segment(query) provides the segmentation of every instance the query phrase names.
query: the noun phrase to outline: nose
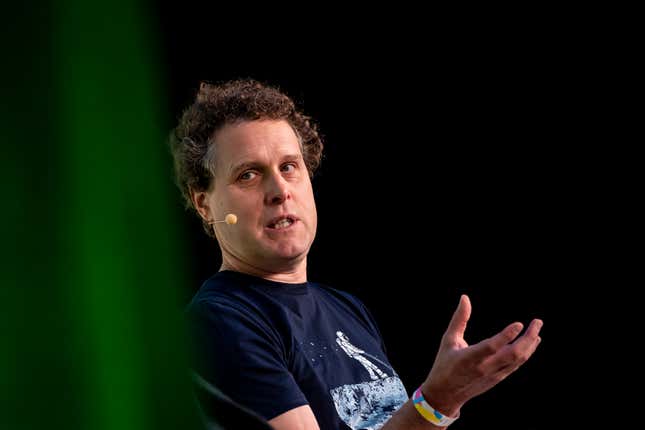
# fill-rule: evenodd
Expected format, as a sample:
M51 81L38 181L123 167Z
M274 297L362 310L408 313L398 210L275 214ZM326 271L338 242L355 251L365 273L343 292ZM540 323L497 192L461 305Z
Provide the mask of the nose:
M289 184L287 180L279 174L274 174L267 178L266 204L271 205L278 205L291 198L291 194L289 190Z

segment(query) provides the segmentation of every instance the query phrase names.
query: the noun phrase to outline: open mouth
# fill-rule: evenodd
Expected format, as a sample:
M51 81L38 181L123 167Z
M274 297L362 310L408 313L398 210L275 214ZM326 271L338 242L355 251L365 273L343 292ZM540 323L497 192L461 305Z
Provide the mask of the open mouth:
M273 220L268 224L268 228L277 230L284 229L289 227L296 222L296 218L291 216L284 216Z

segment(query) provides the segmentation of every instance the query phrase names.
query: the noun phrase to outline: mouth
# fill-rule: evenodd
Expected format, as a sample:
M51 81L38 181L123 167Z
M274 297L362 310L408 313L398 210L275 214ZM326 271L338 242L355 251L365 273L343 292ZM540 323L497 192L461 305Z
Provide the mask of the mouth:
M283 215L273 219L267 224L267 228L275 230L279 230L286 229L290 227L299 220L298 218L292 215Z

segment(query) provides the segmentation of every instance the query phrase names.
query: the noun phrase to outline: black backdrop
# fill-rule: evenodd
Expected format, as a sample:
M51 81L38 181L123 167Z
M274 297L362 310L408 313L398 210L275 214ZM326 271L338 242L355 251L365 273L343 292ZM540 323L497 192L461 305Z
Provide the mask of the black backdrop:
M319 231L309 258L309 278L354 293L368 305L380 326L393 364L410 393L428 375L439 341L462 292L469 294L474 308L465 340L475 344L517 319L527 325L534 316L544 319L543 342L534 357L521 369L492 390L468 403L454 428L532 429L545 427L567 400L560 371L570 365L559 351L558 331L564 330L555 314L575 292L581 272L592 269L580 261L579 251L591 240L582 233L580 209L588 201L588 165L576 130L586 125L578 113L587 100L574 58L563 50L543 53L536 42L530 46L506 40L503 46L492 47L474 40L455 48L419 42L387 44L385 40L359 38L324 46L297 48L291 37L280 41L279 34L242 42L233 30L224 30L193 9L162 5L158 10L172 117L169 128L192 98L200 80L217 81L248 76L282 88L319 124L326 145L323 163L313 183L319 211ZM192 272L186 287L186 300L220 265L217 245L203 234L197 218L181 211L178 193L177 208L191 243L188 252Z

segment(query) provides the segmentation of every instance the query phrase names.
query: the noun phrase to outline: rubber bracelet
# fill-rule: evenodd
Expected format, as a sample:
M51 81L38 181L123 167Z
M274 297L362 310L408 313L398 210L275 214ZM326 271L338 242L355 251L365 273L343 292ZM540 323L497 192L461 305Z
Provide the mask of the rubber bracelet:
M414 393L412 400L415 407L420 414L428 421L437 426L443 427L447 427L459 418L459 413L456 417L452 418L445 415L436 410L427 403L424 397L420 386Z

